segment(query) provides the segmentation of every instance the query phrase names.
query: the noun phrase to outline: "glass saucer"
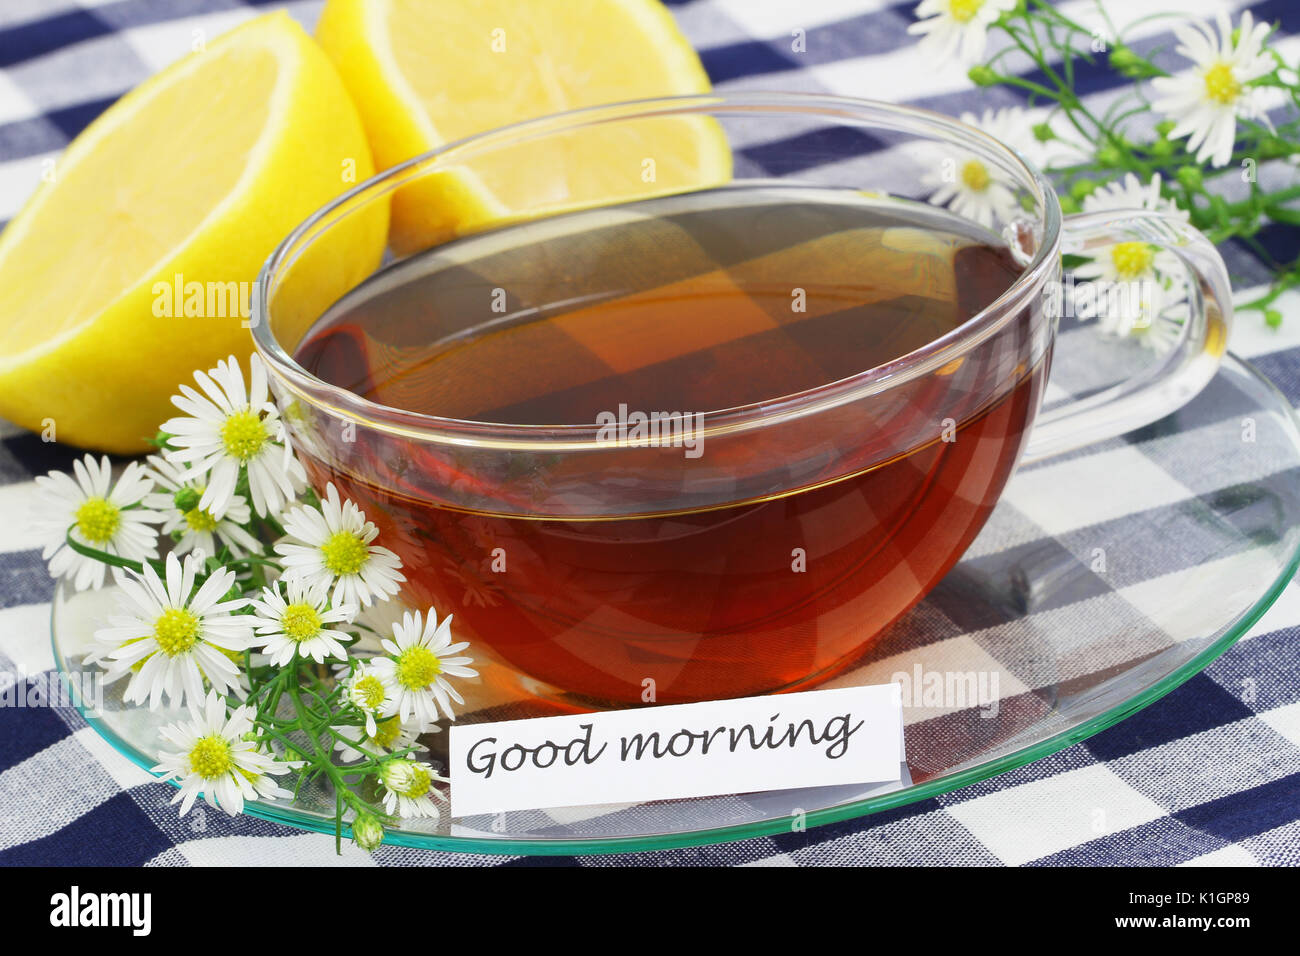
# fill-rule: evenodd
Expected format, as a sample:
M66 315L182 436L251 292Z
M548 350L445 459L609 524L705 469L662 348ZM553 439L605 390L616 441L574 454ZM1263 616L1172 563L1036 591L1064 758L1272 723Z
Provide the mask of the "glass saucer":
M904 687L907 762L902 784L809 788L630 805L568 808L405 823L387 833L390 844L475 853L554 854L626 851L722 842L845 820L935 796L1038 760L1110 726L1172 690L1218 657L1260 618L1296 572L1300 537L1300 436L1295 414L1282 395L1250 366L1229 354L1215 380L1184 409L1131 435L1020 470L972 549L926 600L892 628L863 660L822 687L901 681ZM77 704L92 727L139 767L153 766L158 726L177 716L122 705L120 682ZM61 588L55 597L52 624L55 658L64 674L82 674L81 655L113 596L111 590L73 594ZM466 720L532 716L555 711L504 665L489 662L477 684L466 685ZM252 815L307 830L333 833L333 797L321 790L302 793L297 802L259 801L246 805ZM1059 351L1051 380L1076 393L1094 386L1095 370L1118 365L1073 343ZM434 762L445 759L446 732L426 737Z

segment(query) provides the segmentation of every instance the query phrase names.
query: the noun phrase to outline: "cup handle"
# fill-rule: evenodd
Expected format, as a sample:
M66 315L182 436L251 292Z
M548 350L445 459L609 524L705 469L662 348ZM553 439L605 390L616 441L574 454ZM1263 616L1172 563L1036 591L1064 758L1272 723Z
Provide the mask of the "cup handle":
M1143 241L1174 253L1186 267L1189 275L1187 294L1189 314L1174 348L1160 360L1129 379L1090 396L1049 409L1036 420L1020 462L1032 462L1140 428L1182 407L1199 393L1216 372L1225 348L1233 317L1230 281L1226 266L1212 242L1177 216L1157 211L1134 210L1079 214L1065 217L1062 252L1081 255L1127 241Z

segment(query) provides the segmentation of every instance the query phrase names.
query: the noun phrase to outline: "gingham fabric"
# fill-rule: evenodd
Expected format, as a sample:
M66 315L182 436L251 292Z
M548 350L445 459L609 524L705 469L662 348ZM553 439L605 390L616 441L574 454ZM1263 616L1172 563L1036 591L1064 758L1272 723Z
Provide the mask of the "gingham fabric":
M863 819L720 846L572 859L587 865L710 863L740 865L879 864L1183 864L1296 865L1300 858L1300 591L1295 583L1237 646L1165 698L1101 734L1031 765L956 792ZM68 708L0 708L0 864L177 864L527 865L558 860L469 855L384 847L371 856L349 846L336 858L332 839L243 816L206 815L202 829L177 818L169 789L126 761ZM155 3L148 0L5 0L0 6L0 218L11 218L33 188L43 168L96 115L130 86L188 51L196 29L211 37L259 11L231 0ZM920 59L906 30L914 3L888 5L882 0L686 0L671 7L719 90L774 89L859 95L898 101L953 113L1017 102L1006 90L973 91L957 66L939 68ZM1213 462L1160 453L1155 446L1117 440L1077 454L1078 508L1018 516L1004 540L980 540L981 553L1037 545L1080 553L1097 529L1158 514L1160 509L1225 486ZM76 452L5 426L0 451L0 664L6 684L51 670L49 619L53 587L25 521L34 501L32 476L69 465ZM1256 313L1242 317L1230 346L1269 375L1292 403L1300 402L1300 294L1283 299L1283 329L1268 330ZM1086 495L1089 474L1141 484L1150 507L1140 515L1112 514L1103 498ZM1300 51L1300 16L1291 0L1250 5L1258 18L1283 23L1277 45L1293 63ZM1171 6L1197 17L1243 5L1209 0L1129 0L1117 5L1127 22ZM1251 296L1264 272L1242 249L1226 249L1242 302ZM1118 80L1101 69L1081 71L1079 83L1092 100L1105 101ZM1096 595L1071 595L1057 609L1068 627L1082 625ZM1156 20L1138 28L1136 45L1143 50L1172 43L1166 24ZM1282 258L1296 254L1296 231L1273 229L1260 236ZM944 639L960 639L964 630L988 625L941 615ZM1018 477L1053 490L1063 471L1047 466ZM318 3L289 3L288 10L310 30ZM1176 556L1179 568L1194 566L1199 556L1191 543ZM1087 390L1090 382L1053 382L1056 392ZM1113 586L1137 596L1143 581L1122 579ZM794 51L793 31L803 31L803 52ZM1229 420L1235 410L1227 397L1219 418ZM1107 825L1097 828L1096 808L1105 808ZM1065 3L1079 14L1092 3Z

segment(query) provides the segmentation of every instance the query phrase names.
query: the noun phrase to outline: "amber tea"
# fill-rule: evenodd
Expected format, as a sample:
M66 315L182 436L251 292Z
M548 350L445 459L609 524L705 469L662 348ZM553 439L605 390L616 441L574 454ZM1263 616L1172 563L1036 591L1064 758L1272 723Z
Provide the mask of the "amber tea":
M465 466L466 449L452 442L395 460L356 440L321 433L303 451L316 483L332 480L380 525L383 540L403 558L412 599L454 614L461 635L487 644L518 670L563 691L600 702L683 701L771 692L827 676L855 659L937 582L980 530L1018 456L1040 396L1047 356L1030 342L1030 315L1021 315L976 349L873 404L869 397L835 411L825 437L797 416L760 435L729 428L728 408L779 416L789 396L823 388L892 362L945 336L1008 290L1021 270L1001 239L941 210L839 189L734 187L524 222L455 241L388 266L331 308L301 342L294 357L309 373L385 406L439 418L529 427L543 435L565 426L618 422L606 448L587 447L583 483L559 455L519 454L516 465L482 473Z

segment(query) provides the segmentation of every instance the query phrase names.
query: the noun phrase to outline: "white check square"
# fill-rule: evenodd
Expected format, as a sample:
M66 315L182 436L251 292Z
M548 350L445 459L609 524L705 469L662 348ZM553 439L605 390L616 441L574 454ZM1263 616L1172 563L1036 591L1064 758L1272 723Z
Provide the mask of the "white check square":
M1134 789L1104 765L1097 764L1006 789L947 807L948 812L1003 861L1012 865L1020 865L1162 817L1166 811Z
M1051 535L1059 535L1081 528L1113 520L1134 512L1168 506L1191 496L1190 490L1134 447L1127 446L1019 473L1014 476L1007 491L1018 509Z

